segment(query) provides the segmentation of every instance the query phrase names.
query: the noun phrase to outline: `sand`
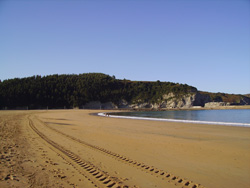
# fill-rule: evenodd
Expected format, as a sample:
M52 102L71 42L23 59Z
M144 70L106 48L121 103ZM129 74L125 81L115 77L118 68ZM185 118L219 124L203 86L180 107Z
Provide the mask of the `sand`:
M0 187L99 187L165 187L169 188L188 187L232 188L239 187L243 188L250 187L250 128L214 125L179 123L121 119L95 116L89 114L101 112L92 110L52 110L50 111L0 111Z

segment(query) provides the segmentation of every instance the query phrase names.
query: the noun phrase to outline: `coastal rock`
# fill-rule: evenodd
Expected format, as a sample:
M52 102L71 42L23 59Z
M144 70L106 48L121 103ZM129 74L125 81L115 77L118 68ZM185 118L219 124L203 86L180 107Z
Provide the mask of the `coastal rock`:
M152 104L148 103L139 103L137 104L132 104L127 106L130 108L138 109L145 108L152 108Z
M230 104L231 103L221 102L207 102L209 103L205 103L205 107L208 108L210 108L222 106L229 106Z
M180 96L178 94L178 96L173 93L169 93L165 94L162 96L162 100L157 103L153 103L138 101L137 103L129 104L130 103L123 99L119 102L118 108L138 109L145 108L159 109L160 108L189 108L195 106L204 106L205 102L211 101L211 100L208 96L204 96L197 92L193 92L193 93L184 94Z
M161 102L160 107L163 108L188 108L192 107L195 100L196 93L184 94L186 95L178 96L174 95L174 93L169 93L164 95L163 96L163 102Z
M239 105L250 105L250 98L245 96L243 96L240 101Z
M122 99L119 101L118 108L130 108L132 107L129 107L129 103L124 99Z
M200 106L204 107L205 103L212 102L212 101L209 95L205 94L201 94L200 92L197 92L194 97L193 106Z
M199 91L197 92L185 93L181 95L176 95L172 92L162 95L162 99L155 103L145 102L141 100L137 100L137 101L132 103L123 99L120 100L118 104L115 104L111 102L102 103L99 101L93 101L86 104L81 108L88 109L115 109L119 108L128 109L144 109L148 108L152 109L177 108L190 108L198 106L199 107L204 107L212 108L220 106L237 105L246 105L250 104L250 100L249 98L244 96L239 100L235 103L233 103L217 101L212 100L208 94L200 93Z

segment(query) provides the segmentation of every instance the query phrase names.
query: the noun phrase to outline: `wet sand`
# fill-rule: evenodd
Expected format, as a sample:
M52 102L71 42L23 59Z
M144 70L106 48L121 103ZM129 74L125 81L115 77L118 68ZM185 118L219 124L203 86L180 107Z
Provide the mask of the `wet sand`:
M207 187L216 188L250 187L250 128L215 125L195 124L138 120L119 119L89 115L101 111L87 110L52 110L50 111L0 111L0 134L1 138L0 155L0 187L110 187L190 187Z

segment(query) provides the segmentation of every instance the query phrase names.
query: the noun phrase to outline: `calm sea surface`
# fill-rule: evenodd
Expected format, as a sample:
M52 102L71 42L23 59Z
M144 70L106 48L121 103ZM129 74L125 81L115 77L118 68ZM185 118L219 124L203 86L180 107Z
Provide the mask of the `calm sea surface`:
M144 118L155 118L168 119L179 120L196 121L201 122L199 121L210 122L222 122L235 123L246 124L250 126L250 109L233 109L231 110L191 110L169 111L158 111L136 112L128 112L112 113L111 115L125 116L129 116Z

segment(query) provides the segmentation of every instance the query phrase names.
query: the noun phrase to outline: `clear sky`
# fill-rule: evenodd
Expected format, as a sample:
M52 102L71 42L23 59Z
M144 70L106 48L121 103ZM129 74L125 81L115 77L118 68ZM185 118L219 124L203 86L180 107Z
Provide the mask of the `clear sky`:
M66 74L75 74L93 72L99 72L115 76L120 79L152 81L158 80L176 82L191 85L203 91L243 94L250 93L250 0L99 0L0 0L0 79L3 80L11 78L37 75Z

